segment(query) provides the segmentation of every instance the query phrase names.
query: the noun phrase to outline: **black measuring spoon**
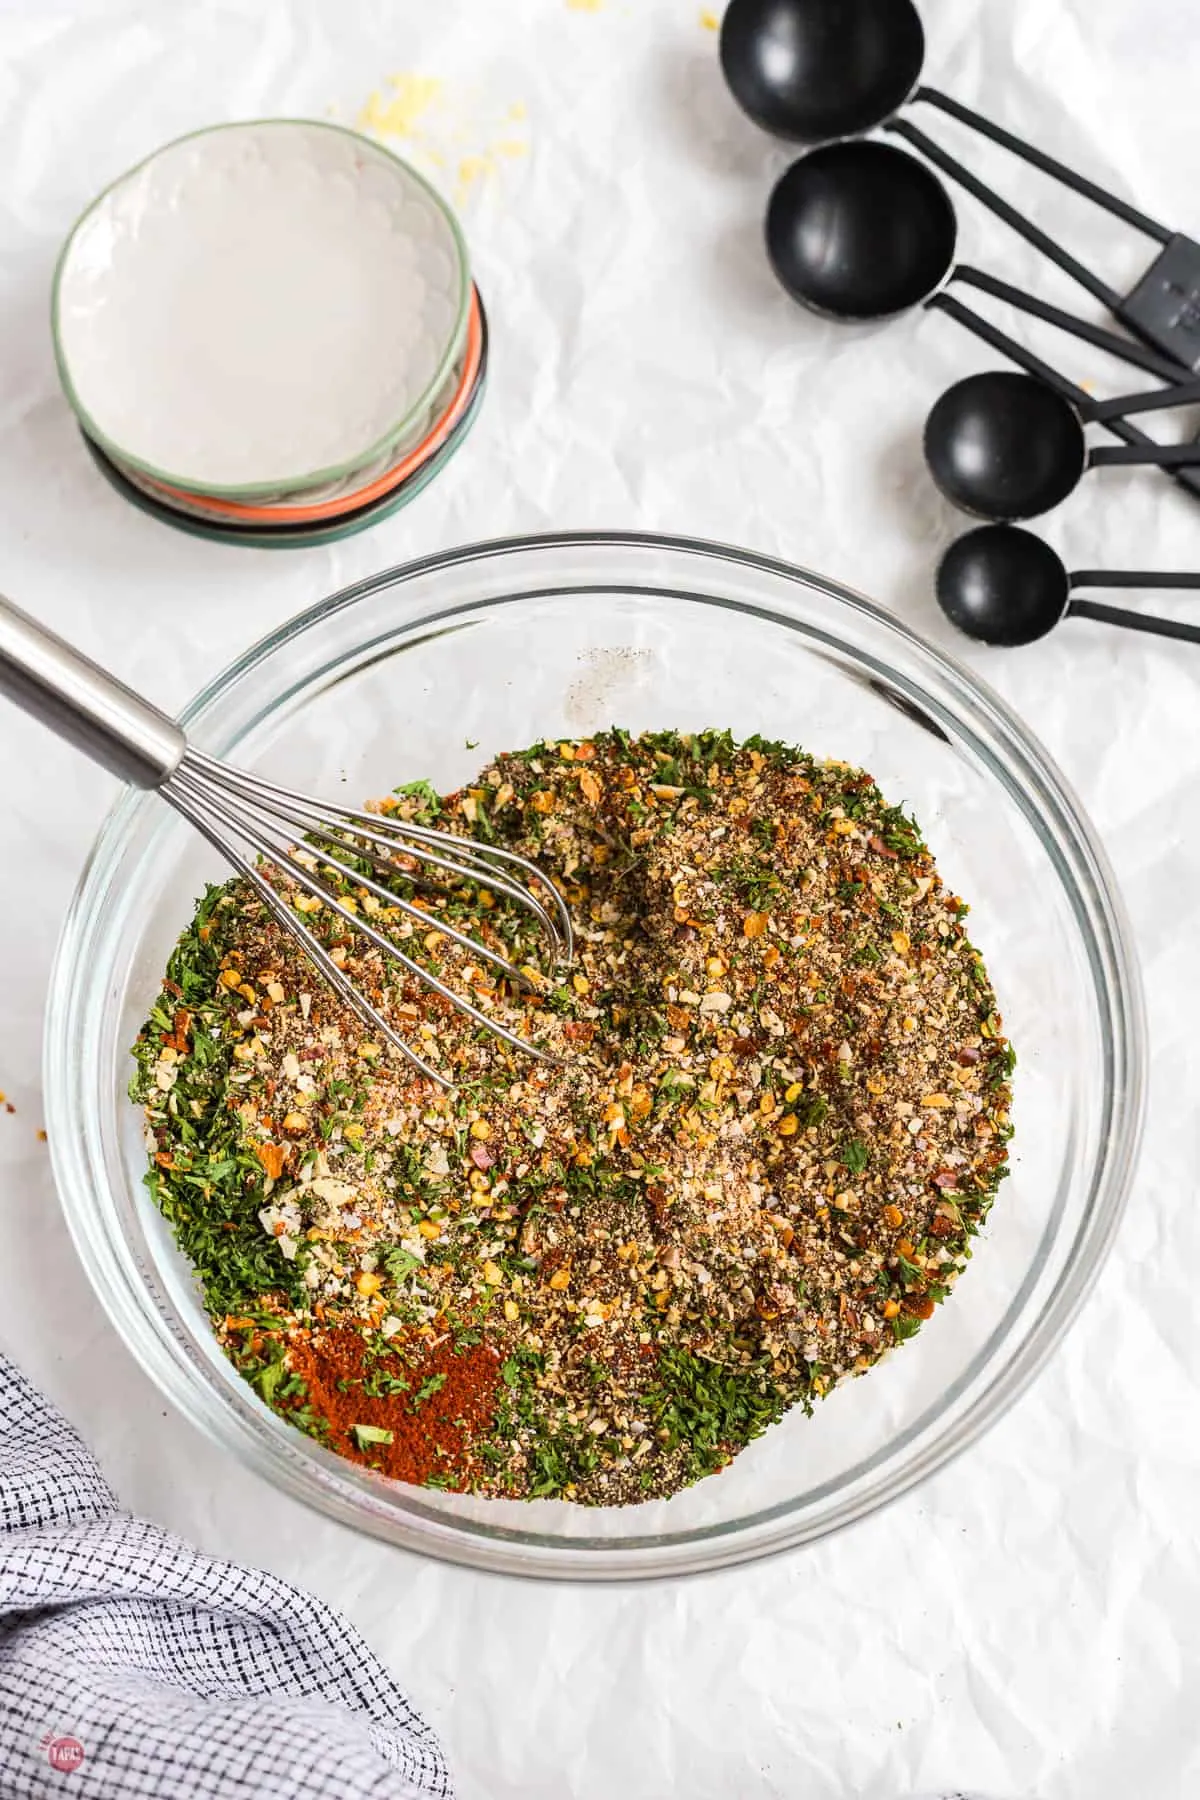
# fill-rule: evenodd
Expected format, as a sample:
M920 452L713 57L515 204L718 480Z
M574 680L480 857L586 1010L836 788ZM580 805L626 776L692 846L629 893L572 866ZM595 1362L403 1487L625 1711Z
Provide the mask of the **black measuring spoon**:
M1169 468L1200 467L1200 445L1088 447L1085 424L1106 423L1136 413L1200 403L1200 381L1102 401L1072 397L1035 376L1011 371L990 371L961 379L942 395L929 413L924 432L925 459L937 486L951 502L967 512L994 522L1032 519L1053 509L1073 492L1088 469L1114 465L1149 465Z
M1136 333L1187 369L1200 368L1200 244L1167 228L1071 169L938 90L920 85L926 37L912 0L730 0L721 28L720 55L724 76L736 100L755 122L777 135L807 144L849 137L888 122L933 158L943 154L913 126L892 116L907 102L931 104L1032 165L1161 245L1160 253L1129 295L1122 296L973 177L966 177L971 191L1078 281ZM948 158L940 165L957 180L968 173Z
M781 283L796 301L822 316L848 322L880 321L920 305L941 310L1025 369L1087 404L1088 397L942 289L964 271L954 265L958 222L947 190L930 167L896 146L871 140L851 140L821 147L798 158L778 180L765 214L768 256ZM1031 307L1021 291L986 277L980 284L1015 305L1145 367L1145 354L1099 328L1076 329L1083 323L1047 307ZM1114 420L1110 429L1127 443L1156 448L1155 441L1124 420ZM1186 467L1174 468L1175 479L1200 495L1200 474ZM1150 366L1169 380L1178 380L1178 367L1154 356Z
M936 572L937 601L946 617L967 636L990 645L1012 647L1031 643L1046 635L1065 618L1085 618L1138 631L1200 644L1200 627L1072 597L1079 587L1200 589L1200 573L1084 570L1070 573L1057 554L1035 535L1012 525L984 525L968 533L950 546Z
M925 37L919 16L909 0L728 0L718 43L723 72L734 98L753 121L778 136L809 144L856 135L880 124L915 96L925 53Z

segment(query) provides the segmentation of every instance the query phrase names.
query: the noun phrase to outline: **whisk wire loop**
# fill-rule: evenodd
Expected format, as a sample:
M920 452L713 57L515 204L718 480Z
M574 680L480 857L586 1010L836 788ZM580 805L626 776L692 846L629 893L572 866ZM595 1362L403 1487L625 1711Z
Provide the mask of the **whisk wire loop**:
M516 988L528 991L533 985L526 974L504 956L449 921L430 913L343 859L349 855L385 874L408 874L396 862L397 855L510 897L535 918L555 959L569 955L573 945L568 909L547 877L526 859L490 846L479 847L528 872L552 897L556 918L530 890L492 871L472 840L457 840L398 819L319 803L218 762L189 747L160 790L164 798L221 850L352 1010L371 1030L378 1030L427 1078L446 1088L452 1085L365 998L294 908L249 857L229 844L231 835L285 872L289 881L314 898L354 932L476 1024L524 1055L556 1065L559 1059L500 1023L410 954L335 891L326 877L338 877L488 963Z
M384 813L369 813L315 800L209 758L189 745L183 762L192 770L247 799L257 798L301 836L349 830L353 835L357 855L359 844L383 852L383 870L396 874L396 852L497 893L531 913L538 921L554 953L569 963L573 956L573 935L570 915L562 896L537 865L519 854L496 845L452 837L447 833ZM551 903L553 914L529 885L532 881L544 890ZM501 872L506 867L524 879L510 880Z
M401 943L378 928L339 882L404 919L406 940L417 921L499 972L515 988L528 990L537 984L496 949L386 884L398 877L440 889L466 882L503 898L533 917L554 961L571 961L573 942L569 909L551 880L537 865L515 852L405 820L392 812L366 813L313 799L207 756L190 743L177 722L0 595L0 692L105 768L141 789L156 790L241 875L342 1001L371 1030L401 1052L421 1075L446 1088L454 1084L416 1050L354 983L262 866L269 863L392 962L483 1030L525 1055L556 1064L561 1060L505 1026L401 948ZM433 1036L427 1021L421 1036Z

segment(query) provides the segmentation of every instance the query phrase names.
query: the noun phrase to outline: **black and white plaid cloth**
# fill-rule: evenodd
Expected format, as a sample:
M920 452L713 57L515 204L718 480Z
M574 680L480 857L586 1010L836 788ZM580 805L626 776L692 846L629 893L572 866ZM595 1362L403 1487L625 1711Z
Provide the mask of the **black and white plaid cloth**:
M378 1800L452 1800L452 1784L438 1742L355 1631L329 1607L272 1576L208 1558L161 1529L122 1513L94 1461L67 1422L0 1355L0 1800Z

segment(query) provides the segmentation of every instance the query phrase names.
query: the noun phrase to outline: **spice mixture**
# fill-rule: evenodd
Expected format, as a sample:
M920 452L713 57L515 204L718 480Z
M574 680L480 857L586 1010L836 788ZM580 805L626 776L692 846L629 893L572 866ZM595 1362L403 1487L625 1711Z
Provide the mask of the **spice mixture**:
M717 1469L794 1404L804 1407L920 1329L960 1273L1006 1167L1012 1061L984 967L913 823L861 771L757 739L612 732L498 757L470 788L444 798L418 783L376 807L533 856L565 895L578 929L576 963L516 992L437 930L449 918L522 964L534 951L524 918L469 884L418 894L400 857L391 887L428 910L427 931L345 881L339 892L495 1018L562 1058L560 1067L507 1048L395 965L280 872L274 879L349 974L455 1086L444 1093L365 1033L243 881L209 890L171 959L162 994L139 1038L133 1095L146 1106L153 1192L195 1267L222 1346L269 1406L334 1449L404 1481L504 1497L555 1496L605 1506L664 1496Z

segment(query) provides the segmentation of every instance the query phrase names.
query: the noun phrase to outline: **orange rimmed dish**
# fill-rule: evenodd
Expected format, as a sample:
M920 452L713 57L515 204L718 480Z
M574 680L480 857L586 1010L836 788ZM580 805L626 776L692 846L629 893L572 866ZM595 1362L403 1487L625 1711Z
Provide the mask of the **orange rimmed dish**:
M181 503L190 511L237 522L283 525L315 522L334 518L369 504L391 492L440 449L457 426L471 400L483 350L483 323L478 290L472 285L466 342L460 375L452 397L420 442L407 450L400 460L354 491L307 504L281 503L255 505L197 493L141 477L137 484L167 500Z

